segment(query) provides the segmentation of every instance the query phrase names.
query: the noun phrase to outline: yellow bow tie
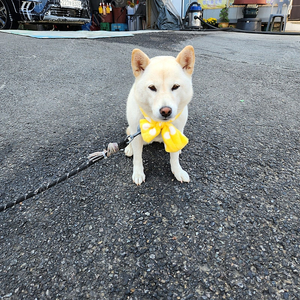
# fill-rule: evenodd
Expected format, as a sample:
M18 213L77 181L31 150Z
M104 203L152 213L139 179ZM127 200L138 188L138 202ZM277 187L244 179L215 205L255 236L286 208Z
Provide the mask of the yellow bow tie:
M161 133L165 146L166 152L176 152L180 150L186 146L188 142L188 138L184 135L173 125L171 123L174 119L167 121L162 121L160 122L154 121L146 115L142 109L141 110L145 118L140 120L140 126L142 137L145 142L149 143L157 136ZM179 117L179 113L175 118Z

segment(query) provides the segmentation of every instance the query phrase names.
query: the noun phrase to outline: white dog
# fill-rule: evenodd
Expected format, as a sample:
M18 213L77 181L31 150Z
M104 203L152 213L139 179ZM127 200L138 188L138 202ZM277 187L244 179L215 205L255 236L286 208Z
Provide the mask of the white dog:
M143 145L154 141L164 142L166 151L170 153L170 159L171 169L177 180L181 182L189 182L189 175L182 168L179 163L179 155L183 147L187 144L188 140L183 134L184 127L188 117L188 110L187 106L193 97L192 77L195 61L195 56L193 46L186 46L176 57L166 56L160 56L150 59L145 53L138 49L133 49L131 63L135 81L128 96L127 105L127 118L129 126L127 130L127 134L134 134L139 126L143 134L138 136L126 147L125 152L127 156L133 156L133 172L132 179L138 186L145 180L145 176L143 168L142 157Z

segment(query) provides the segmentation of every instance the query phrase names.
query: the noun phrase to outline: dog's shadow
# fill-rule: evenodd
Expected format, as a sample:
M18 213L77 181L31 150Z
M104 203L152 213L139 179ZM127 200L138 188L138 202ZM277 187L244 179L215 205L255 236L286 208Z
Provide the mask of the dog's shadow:
M153 177L168 177L173 178L173 175L171 171L170 160L170 154L165 151L164 144L162 143L157 142L153 142L153 143L144 146L143 151L143 159L144 171L146 175L148 178Z

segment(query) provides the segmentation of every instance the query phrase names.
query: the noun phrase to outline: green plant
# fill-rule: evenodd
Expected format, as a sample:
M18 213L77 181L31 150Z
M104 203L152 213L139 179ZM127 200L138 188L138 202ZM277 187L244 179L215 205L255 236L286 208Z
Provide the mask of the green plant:
M225 4L225 7L221 9L219 16L220 20L220 22L229 22L228 13L228 8Z

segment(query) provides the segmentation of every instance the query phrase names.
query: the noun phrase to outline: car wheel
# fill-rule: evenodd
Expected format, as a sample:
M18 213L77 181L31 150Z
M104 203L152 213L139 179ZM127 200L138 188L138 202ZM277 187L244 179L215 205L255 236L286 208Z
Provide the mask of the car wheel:
M13 19L13 16L7 3L5 0L0 0L0 29L13 29L18 28L18 23L17 21Z

